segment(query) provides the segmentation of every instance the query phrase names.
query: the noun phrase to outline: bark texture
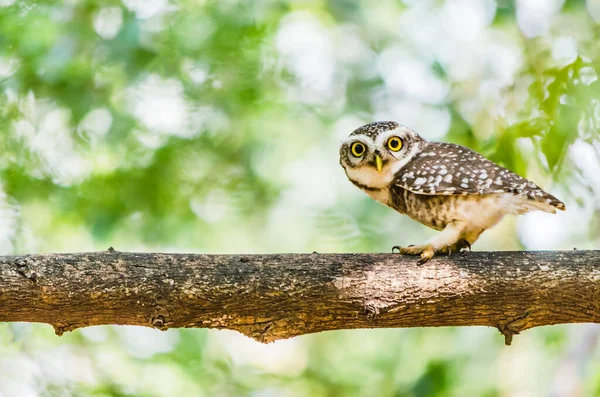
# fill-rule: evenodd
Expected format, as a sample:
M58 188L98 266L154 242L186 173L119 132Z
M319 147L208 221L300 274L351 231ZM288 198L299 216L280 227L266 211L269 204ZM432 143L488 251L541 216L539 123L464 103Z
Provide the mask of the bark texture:
M463 326L496 326L509 345L513 335L532 327L562 323L600 322L600 251L538 252L475 252L436 258L419 267L416 259L395 254L316 254L225 255L162 254L117 252L111 249L107 252L16 256L0 256L0 321L42 322L53 325L58 335L85 326L108 324L142 325L163 329L174 327L196 327L233 329L262 342L322 331L340 329L396 327Z

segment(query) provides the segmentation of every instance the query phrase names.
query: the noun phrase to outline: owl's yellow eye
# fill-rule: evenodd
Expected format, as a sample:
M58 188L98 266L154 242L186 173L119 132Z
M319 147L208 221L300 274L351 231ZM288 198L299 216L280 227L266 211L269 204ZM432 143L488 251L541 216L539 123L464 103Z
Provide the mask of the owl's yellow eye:
M387 147L391 150L396 152L400 150L402 147L402 140L398 137L394 136L390 138L389 138L387 142Z
M356 157L360 157L365 153L366 149L365 145L359 142L356 142L352 144L351 149L352 154Z

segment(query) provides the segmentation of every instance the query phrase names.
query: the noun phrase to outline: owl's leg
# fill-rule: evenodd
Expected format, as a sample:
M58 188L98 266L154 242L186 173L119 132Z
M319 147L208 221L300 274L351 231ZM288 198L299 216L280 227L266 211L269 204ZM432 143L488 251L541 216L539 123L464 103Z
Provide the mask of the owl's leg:
M394 246L393 251L397 249L400 254L411 255L420 255L421 258L418 263L420 265L426 262L437 254L448 254L459 251L464 245L462 236L465 229L466 223L459 221L453 221L446 226L441 232L434 237L425 245L402 247Z

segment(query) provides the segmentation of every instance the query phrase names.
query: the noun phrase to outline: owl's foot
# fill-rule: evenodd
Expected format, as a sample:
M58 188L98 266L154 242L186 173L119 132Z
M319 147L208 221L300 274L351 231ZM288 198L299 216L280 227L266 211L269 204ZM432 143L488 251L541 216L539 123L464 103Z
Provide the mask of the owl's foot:
M460 252L467 247L470 252L471 246L467 240L462 239L454 244L436 248L433 244L419 245L412 245L405 247L395 246L392 248L392 252L397 252L404 255L409 255L420 256L420 260L416 264L421 265L425 263L430 259L437 255L450 255L454 252Z
M392 249L392 252L397 252L404 255L411 255L420 256L420 260L416 263L419 265L422 265L437 254L446 252L444 248L436 250L433 245L428 244L426 245L411 245L407 247L394 246Z
M405 255L420 255L425 251L428 246L429 245L410 245L406 247L396 246L392 247L392 252L395 253L399 253Z

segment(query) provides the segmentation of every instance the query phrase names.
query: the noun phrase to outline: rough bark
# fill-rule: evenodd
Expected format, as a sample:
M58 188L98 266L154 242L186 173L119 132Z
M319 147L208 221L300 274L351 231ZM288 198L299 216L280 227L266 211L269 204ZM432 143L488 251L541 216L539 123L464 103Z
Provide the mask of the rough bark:
M0 257L0 321L42 322L53 325L57 334L91 325L112 324L140 325L164 329L175 327L231 328L262 342L327 330L365 328L453 326L489 326L498 328L509 345L513 335L531 327L562 323L600 322L600 251L538 252L476 252L436 258L418 267L415 258L392 254L316 254L222 255L128 253L109 250L109 252L15 256Z

